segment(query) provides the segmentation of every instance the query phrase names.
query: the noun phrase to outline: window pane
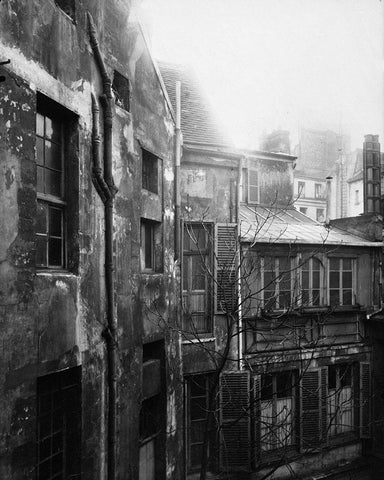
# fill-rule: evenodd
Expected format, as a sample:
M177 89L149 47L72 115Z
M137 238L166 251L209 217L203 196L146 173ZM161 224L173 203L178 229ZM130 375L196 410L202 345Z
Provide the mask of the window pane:
M49 208L49 230L50 236L53 236L62 237L62 212L60 209L52 208L53 207Z
M49 141L45 141L45 166L53 169L60 170L60 172L62 168L61 159L61 146L56 144Z
M37 113L36 116L36 133L41 136L45 135L44 134L44 116L39 113Z
M343 288L352 288L352 272L343 272L342 275L342 284Z
M339 305L340 303L340 298L339 291L338 289L336 290L330 290L330 304L334 306L335 305Z
M258 187L250 186L249 189L249 201L252 202L257 202L258 200Z
M191 260L192 262L192 290L204 290L205 288L205 280L204 267L202 264L202 259L198 256L192 256Z
M40 233L45 234L47 233L47 205L41 202L37 202L37 206L36 225L36 233Z
M45 169L45 175L46 189L45 193L53 195L57 197L61 197L61 174L60 172L52 171L54 170Z
M330 270L336 270L338 271L340 267L340 259L338 258L330 258Z
M36 137L36 160L37 164L44 165L44 142L42 138L38 137Z
M204 430L206 422L205 418L204 420L200 420L192 421L190 426L191 430L191 442L194 443L200 442L202 443L204 439Z
M339 286L340 281L340 277L339 272L330 271L330 287L333 288L338 288Z
M312 280L312 287L316 289L320 288L320 272L316 272L318 271L314 272L313 271Z
M153 230L152 225L148 224L144 224L144 256L145 268L153 268L153 255L152 251L153 245Z
M312 305L319 305L320 303L320 290L314 290L316 289L312 290Z
M291 372L281 372L276 375L276 393L278 398L289 397L292 393L292 389Z
M351 305L353 304L352 299L352 291L350 290L343 290L343 305Z
M337 388L336 387L336 368L335 366L332 366L328 367L328 388L333 389Z
M206 392L205 387L206 389L206 377L202 375L194 377L189 381L190 393L191 397L198 396L204 396Z
M340 383L341 387L350 386L351 386L351 366L349 365L342 365L339 367Z
M262 375L261 380L261 400L268 400L273 398L273 379L272 375Z
M45 236L36 236L36 265L41 266L47 266L47 237Z
M61 140L61 124L57 121L48 117L45 117L45 136L46 138L56 142L60 142Z
M188 290L189 288L188 282L189 272L189 261L190 257L186 255L184 255L183 258L183 290Z
M343 270L352 270L352 259L348 258L344 258L342 261L343 266Z
M202 445L199 444L191 446L190 451L190 459L191 467L196 467L200 465L201 464L202 454Z
M50 238L48 247L49 249L49 265L54 266L62 266L62 240L60 239Z
M206 398L204 397L195 397L190 399L191 420L196 420L205 419L207 414Z

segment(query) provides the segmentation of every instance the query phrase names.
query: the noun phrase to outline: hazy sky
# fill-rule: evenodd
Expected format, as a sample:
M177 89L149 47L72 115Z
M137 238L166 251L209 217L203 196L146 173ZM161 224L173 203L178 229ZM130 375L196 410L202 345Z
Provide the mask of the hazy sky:
M139 15L147 16L147 29L151 31L152 49L155 58L193 66L210 98L217 115L238 146L258 147L260 135L276 128L285 128L291 132L292 145L296 144L299 125L326 128L351 134L353 148L360 146L366 133L379 134L383 144L382 126L383 122L383 3L379 0L144 0Z

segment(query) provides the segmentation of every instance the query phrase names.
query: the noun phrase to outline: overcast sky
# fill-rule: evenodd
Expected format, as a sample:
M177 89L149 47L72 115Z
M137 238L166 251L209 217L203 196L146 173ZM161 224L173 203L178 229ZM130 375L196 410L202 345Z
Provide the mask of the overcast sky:
M152 48L155 58L193 66L210 98L216 113L238 146L257 148L261 134L277 128L289 129L293 147L296 142L299 126L328 128L350 134L353 148L361 146L365 133L379 134L384 145L382 132L383 116L383 3L379 0L143 0L139 15L147 17L147 27L152 37Z

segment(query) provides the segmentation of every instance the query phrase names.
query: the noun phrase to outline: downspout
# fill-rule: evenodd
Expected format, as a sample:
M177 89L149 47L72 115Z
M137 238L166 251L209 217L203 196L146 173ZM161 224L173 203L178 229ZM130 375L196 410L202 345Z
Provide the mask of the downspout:
M237 194L236 203L237 237L238 245L237 264L238 262L237 282L238 296L237 294L238 302L238 366L239 370L243 369L242 355L243 351L243 338L242 303L242 291L241 287L242 282L241 271L241 249L240 238L241 234L240 215L240 205L242 194L242 175L243 157L240 157L238 167Z
M180 209L181 205L180 192L180 174L181 152L181 82L176 80L176 121L175 154L175 252L175 256L176 260L180 260L181 236L180 227Z
M99 150L100 143L99 128L99 111L96 98L92 95L93 127L93 178L95 186L104 204L105 214L105 274L107 325L103 333L106 340L108 365L107 375L108 391L108 427L107 432L108 470L108 480L115 480L116 476L116 409L117 387L117 324L114 312L114 285L113 262L113 210L114 198L118 190L114 183L112 173L112 96L111 81L107 73L96 36L96 31L91 14L88 11L89 34L91 47L103 82L103 94L101 98L103 106L104 140L104 176L101 175L101 166Z

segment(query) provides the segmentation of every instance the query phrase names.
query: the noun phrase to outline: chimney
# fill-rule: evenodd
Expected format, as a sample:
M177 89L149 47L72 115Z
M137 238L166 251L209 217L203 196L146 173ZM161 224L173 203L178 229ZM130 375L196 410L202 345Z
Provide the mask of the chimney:
M289 131L285 130L277 130L267 135L263 135L260 146L261 150L269 152L278 153L283 153L290 154L290 146Z
M363 146L363 173L364 195L364 214L369 214L373 213L380 214L381 210L380 206L381 200L381 179L380 150L379 135L365 135Z
M331 211L330 213L331 205L331 199L332 201L331 194L332 176L328 176L327 178L326 176L326 216L325 225L329 225L330 221Z

